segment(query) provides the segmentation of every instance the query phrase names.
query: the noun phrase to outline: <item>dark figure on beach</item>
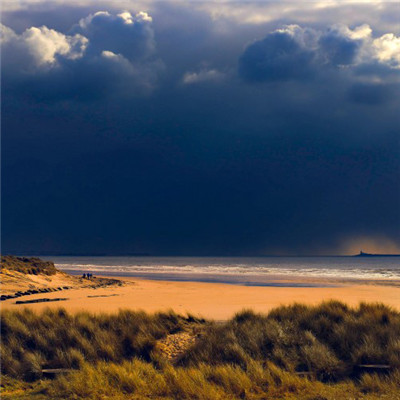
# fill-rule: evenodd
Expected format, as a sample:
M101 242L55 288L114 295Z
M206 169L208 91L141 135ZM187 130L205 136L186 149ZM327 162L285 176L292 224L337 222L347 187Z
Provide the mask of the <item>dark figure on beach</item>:
M82 278L85 279L86 279L86 275L87 274L83 273Z

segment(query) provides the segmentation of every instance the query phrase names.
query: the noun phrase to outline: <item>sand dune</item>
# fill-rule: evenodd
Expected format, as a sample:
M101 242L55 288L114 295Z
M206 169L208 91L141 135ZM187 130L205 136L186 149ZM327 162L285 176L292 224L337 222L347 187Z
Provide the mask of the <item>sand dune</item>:
M80 277L70 275L58 270L54 274L48 275L43 273L29 274L14 270L11 270L3 267L0 274L1 280L1 295L0 300L14 303L18 302L31 301L35 300L34 294L38 294L38 299L46 299L50 300L53 298L47 298L47 293L57 292L75 289L94 289L112 286L119 286L123 285L122 281L110 278L104 278L84 279ZM46 294L46 298L43 298L43 294Z

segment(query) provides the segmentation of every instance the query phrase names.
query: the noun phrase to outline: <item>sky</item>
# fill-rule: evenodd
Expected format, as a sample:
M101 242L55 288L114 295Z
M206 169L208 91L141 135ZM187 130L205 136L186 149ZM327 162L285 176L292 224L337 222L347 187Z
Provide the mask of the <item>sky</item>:
M245 1L182 1L6 0L2 2L2 93L2 252L17 254L126 254L220 256L353 254L362 251L400 254L400 3L396 1Z

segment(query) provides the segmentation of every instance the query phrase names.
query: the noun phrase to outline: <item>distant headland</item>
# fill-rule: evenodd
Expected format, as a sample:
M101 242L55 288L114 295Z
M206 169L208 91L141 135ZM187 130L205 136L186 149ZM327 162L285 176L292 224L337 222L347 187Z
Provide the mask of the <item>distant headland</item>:
M359 251L361 252L353 257L400 257L400 254L376 254L366 253L362 251Z

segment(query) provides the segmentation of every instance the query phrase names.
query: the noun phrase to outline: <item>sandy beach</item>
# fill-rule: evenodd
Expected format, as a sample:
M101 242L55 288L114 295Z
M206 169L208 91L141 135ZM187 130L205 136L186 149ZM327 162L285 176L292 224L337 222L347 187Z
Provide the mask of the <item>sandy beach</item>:
M3 374L1 397L5 399L115 399L136 398L196 399L287 398L311 399L384 398L397 399L400 380L397 371L399 365L398 346L400 314L400 285L397 279L373 280L349 280L335 278L265 275L258 282L251 274L216 276L203 274L201 279L227 279L219 282L196 281L195 277L189 275L176 277L154 274L151 279L134 276L92 276L87 273L71 275L55 268L54 264L33 258L3 257L1 306L2 310L2 368ZM267 313L274 308L295 303L302 305ZM373 390L378 396L362 397ZM340 302L320 303L331 298ZM343 303L354 307L347 310ZM369 304L360 306L361 301Z
M172 309L178 313L189 313L210 319L221 320L229 319L235 313L243 309L252 309L258 312L266 312L275 307L296 302L308 304L316 304L322 301L332 299L340 300L352 306L356 305L360 302L381 302L400 311L400 287L373 283L367 284L365 282L343 283L330 282L335 287L326 287L326 280L320 285L324 287L290 287L290 280L285 279L285 287L274 287L266 286L260 287L215 283L165 281L115 276L111 278L123 280L123 286L112 286L103 288L77 287L65 291L36 294L22 297L17 300L31 300L43 298L53 299L64 298L68 300L41 303L25 304L17 304L15 299L3 301L1 305L3 309L19 309L26 307L38 311L48 307L55 308L62 306L71 312L75 312L84 310L94 312L112 312L120 309L143 310L149 312L154 312ZM301 281L297 280L292 283L297 284Z

